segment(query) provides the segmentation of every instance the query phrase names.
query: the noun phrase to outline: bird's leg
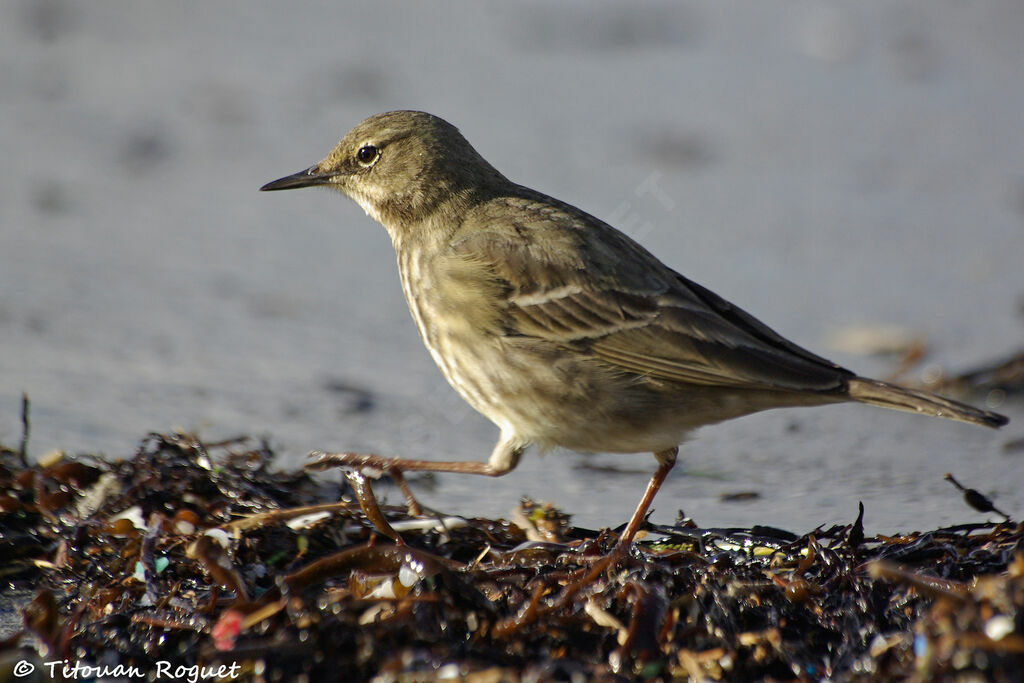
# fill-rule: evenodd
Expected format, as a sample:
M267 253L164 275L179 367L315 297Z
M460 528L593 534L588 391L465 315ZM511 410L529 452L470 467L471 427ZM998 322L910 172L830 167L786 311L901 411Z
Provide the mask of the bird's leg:
M314 450L309 456L313 459L304 468L312 470L321 470L336 467L351 468L359 470L366 468L389 474L405 498L409 514L413 516L422 516L423 510L408 485L403 473L409 471L450 472L499 476L509 470L498 471L488 463L469 461L435 461L408 459L352 452L328 453Z
M309 455L313 460L306 465L306 469L321 470L333 467L346 467L358 469L369 468L388 473L405 496L410 515L417 516L422 515L422 509L405 480L403 473L407 471L424 471L475 474L491 476L501 476L515 468L527 444L509 435L503 434L487 462L467 461L436 461L398 458L351 452L330 453L315 451Z
M678 446L667 450L658 452L654 454L658 461L659 465L648 484L647 488L630 521L617 542L612 552L613 556L619 557L627 553L635 535L644 521L647 512L654 498L676 461L678 450Z

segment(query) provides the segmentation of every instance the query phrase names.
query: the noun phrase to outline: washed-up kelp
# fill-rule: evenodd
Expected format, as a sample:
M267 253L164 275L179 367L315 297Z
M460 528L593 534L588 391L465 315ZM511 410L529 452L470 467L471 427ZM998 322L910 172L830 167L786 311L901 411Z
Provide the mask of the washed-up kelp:
M25 628L0 643L0 678L29 665L46 672L120 676L176 674L183 679L342 680L680 680L944 679L972 673L991 680L1019 680L1024 663L1024 527L1008 519L891 536L865 537L862 520L798 535L774 528L707 529L686 518L670 526L648 525L644 539L626 557L609 557L617 534L576 528L556 508L525 501L512 522L435 514L412 518L403 507L378 505L373 489L381 483L350 472L355 489L339 489L344 480L271 470L273 454L266 443L242 438L208 444L185 434L149 435L127 460L59 456L31 466L9 448L0 453L0 565L10 610L17 590L41 586L22 610ZM966 497L985 508L984 496L966 489Z

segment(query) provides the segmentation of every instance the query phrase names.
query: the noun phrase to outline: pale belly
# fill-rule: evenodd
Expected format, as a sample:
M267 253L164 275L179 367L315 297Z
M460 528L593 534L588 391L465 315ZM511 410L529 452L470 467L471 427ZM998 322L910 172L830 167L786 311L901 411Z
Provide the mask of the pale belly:
M477 334L466 335L457 329L437 330L428 322L420 326L424 311L413 311L424 342L444 376L466 402L497 425L502 432L545 448L560 447L581 452L657 452L678 445L697 427L737 414L722 403L727 397L694 396L694 401L631 373L616 370L595 359L576 356L547 343L519 338L488 337Z
M409 273L416 273L419 263L399 261L403 288L414 321L428 350L450 384L472 407L495 423L504 433L545 448L555 447L594 452L657 452L679 445L695 428L773 407L825 402L798 395L780 397L779 393L657 381L611 365L606 362L546 340L495 333L473 316L472 298L462 291L440 292L418 269L417 296L411 290ZM453 296L459 298L459 307L452 306Z

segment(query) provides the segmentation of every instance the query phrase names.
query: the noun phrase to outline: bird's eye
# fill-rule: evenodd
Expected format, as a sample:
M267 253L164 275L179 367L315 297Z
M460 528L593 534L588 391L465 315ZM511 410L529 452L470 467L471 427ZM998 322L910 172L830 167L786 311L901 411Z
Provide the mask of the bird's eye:
M379 155L379 151L377 147L372 145L365 145L359 149L356 155L358 161L364 165L368 165L375 161Z

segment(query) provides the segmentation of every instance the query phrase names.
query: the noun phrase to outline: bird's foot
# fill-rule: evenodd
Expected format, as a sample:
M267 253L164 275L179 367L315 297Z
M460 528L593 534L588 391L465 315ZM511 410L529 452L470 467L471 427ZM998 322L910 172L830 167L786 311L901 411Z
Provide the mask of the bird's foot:
M385 473L389 475L402 493L406 500L408 513L412 516L417 517L423 516L423 508L416 499L404 478L403 465L413 461L406 461L400 458L391 458L377 455L351 452L336 452L312 451L309 456L311 460L304 467L308 470L321 470L337 467L349 469L365 473L376 478Z

